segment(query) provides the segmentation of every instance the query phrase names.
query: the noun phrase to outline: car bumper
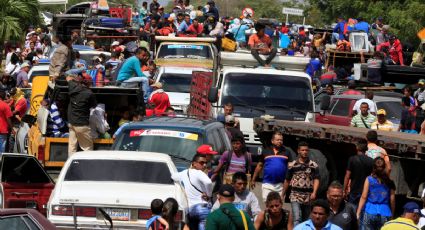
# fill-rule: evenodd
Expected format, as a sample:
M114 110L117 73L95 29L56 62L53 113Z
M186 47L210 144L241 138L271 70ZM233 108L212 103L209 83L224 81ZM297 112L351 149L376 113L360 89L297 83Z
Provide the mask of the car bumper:
M80 218L77 218L77 226L75 226L73 221L71 220L63 221L55 220L49 220L59 229L111 229L111 227L108 221L106 220L80 220ZM142 221L113 221L113 229L145 229L146 225L146 221L144 220Z

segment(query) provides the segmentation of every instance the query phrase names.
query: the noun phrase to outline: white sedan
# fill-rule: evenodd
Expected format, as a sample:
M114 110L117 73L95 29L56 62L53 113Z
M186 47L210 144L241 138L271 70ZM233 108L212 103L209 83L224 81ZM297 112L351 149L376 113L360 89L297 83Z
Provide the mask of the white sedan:
M187 202L182 186L171 179L171 174L176 173L177 169L168 155L159 153L143 152L111 151L90 151L74 153L66 162L59 176L54 190L48 203L48 218L52 223L61 228L74 227L81 229L111 228L108 218L112 219L113 228L138 229L145 226L146 222L151 216L150 205L152 200L157 198L164 200L171 197L177 200L179 204L179 210L176 217L177 221L182 222L187 209Z

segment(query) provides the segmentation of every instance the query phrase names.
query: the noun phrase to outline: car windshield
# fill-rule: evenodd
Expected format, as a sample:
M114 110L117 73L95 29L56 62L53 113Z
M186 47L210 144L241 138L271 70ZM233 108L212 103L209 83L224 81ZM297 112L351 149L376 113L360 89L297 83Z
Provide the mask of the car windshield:
M212 56L211 51L209 46L203 45L178 44L167 44L161 46L158 54L158 58L170 59L175 58L179 58L200 59L212 59Z
M192 76L191 74L173 73L163 73L160 78L160 82L163 83L163 87L164 91L169 92L189 93L190 91L190 87Z
M386 112L386 118L392 120L400 120L401 118L401 112L403 109L401 102L395 101L384 101L380 102L376 102L378 109L384 109Z
M142 129L138 130L125 130L120 137L119 137L114 145L114 150L137 151L142 151L164 153L170 155L174 160L178 159L187 162L191 161L198 146L202 145L202 137L200 134L170 130L152 129Z
M222 104L229 103L236 105L254 106L258 108L270 107L270 108L274 106L283 108L284 107L300 110L306 112L313 110L313 99L309 80L305 78L290 76L279 76L267 74L237 73L230 73L225 76L225 80L222 95Z
M65 175L65 181L104 181L127 182L145 183L166 184L173 184L171 177L171 173L166 163L164 162L145 161L125 160L121 160L77 159L72 161ZM112 169L114 173L110 173Z

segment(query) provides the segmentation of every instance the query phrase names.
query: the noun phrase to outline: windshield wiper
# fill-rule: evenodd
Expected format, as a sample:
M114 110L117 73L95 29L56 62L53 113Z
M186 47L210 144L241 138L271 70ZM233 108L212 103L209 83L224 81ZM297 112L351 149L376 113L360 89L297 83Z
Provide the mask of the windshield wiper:
M207 58L199 55L188 55L185 57L193 59L205 59Z
M263 107L268 108L278 108L291 111L292 112L296 112L302 114L306 114L306 112L295 108L291 108L285 105L266 105Z
M184 58L184 56L182 55L168 55L163 57L164 59L175 58Z

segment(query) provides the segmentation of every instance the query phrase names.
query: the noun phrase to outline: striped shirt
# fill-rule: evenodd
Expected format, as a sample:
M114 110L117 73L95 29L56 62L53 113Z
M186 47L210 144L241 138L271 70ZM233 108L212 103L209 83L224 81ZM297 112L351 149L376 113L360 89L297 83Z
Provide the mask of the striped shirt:
M65 127L65 123L61 117L57 107L56 103L52 103L49 109L49 115L47 129L47 133L51 134L54 137L59 137L61 136L61 132L60 130Z
M110 60L106 61L105 65L109 63L113 66L113 70L117 69L116 68L122 61L118 59L112 60L113 59L108 59Z
M227 152L224 152L220 159L220 163L224 164L228 164L228 168L226 172L229 173L243 172L244 173L250 173L248 172L247 171L247 167L249 170L249 168L251 161L250 153L246 152L240 156L238 156L233 152L231 152L232 155L230 161L228 163L230 151L225 151ZM248 167L247 166L246 164L248 164ZM247 154L249 155L244 155Z
M376 117L369 113L368 114L367 116L363 116L362 117L361 112L353 117L351 121L351 125L352 127L367 128L369 129L370 128L372 123L376 121Z

